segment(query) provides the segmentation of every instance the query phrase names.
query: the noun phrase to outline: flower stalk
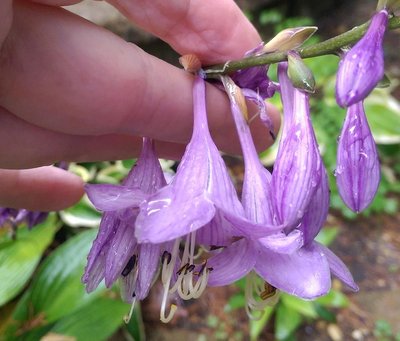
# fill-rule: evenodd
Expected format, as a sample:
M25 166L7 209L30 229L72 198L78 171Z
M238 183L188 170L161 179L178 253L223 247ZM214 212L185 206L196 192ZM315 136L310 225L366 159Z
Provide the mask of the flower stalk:
M301 58L309 58L331 54L337 54L342 49L357 42L364 34L368 28L370 23L370 20L344 33L311 46L306 47L296 50L299 54ZM237 60L229 61L225 63L210 66L204 68L204 73L207 78L214 78L219 75L224 75L232 73L239 70L251 67L272 64L287 60L287 52L275 52L259 56L252 56ZM400 16L394 16L389 19L388 25L388 29L392 30L400 28Z

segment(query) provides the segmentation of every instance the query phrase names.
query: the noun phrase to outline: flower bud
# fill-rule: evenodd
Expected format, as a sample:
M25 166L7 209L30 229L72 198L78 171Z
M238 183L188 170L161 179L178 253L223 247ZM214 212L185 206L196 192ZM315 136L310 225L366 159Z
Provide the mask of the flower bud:
M260 55L265 53L278 52L283 52L295 49L302 45L308 39L316 32L318 28L314 26L305 26L307 27L288 28L278 33L274 38L264 45L263 49L257 54Z
M188 55L184 55L179 58L179 62L183 67L185 71L192 72L197 72L201 67L201 62L197 56L193 54L186 54Z
M372 201L378 188L380 180L380 166L376 146L366 118L362 102L358 102L348 108L347 115L344 123L339 141L337 156L337 167L335 173L339 193L346 205L355 212L359 212L365 209Z
M336 98L339 105L343 107L348 107L364 99L374 88L383 77L384 71L383 40L388 21L388 13L385 9L375 14L367 31L361 39L350 51L346 53L339 65L336 84Z
M315 93L315 80L312 72L305 64L298 53L294 51L288 51L288 76L292 83L294 87L309 93Z

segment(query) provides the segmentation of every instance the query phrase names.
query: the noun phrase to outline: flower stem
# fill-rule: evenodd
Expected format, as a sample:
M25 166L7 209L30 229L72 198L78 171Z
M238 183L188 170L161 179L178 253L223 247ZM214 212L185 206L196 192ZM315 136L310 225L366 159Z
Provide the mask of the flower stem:
M367 22L344 33L314 45L298 49L298 52L302 58L308 58L331 54L337 54L340 50L340 49L353 44L361 38L369 26L370 21ZM239 60L229 61L223 64L219 64L206 67L203 70L207 78L214 78L218 75L224 75L229 74L238 70L256 66L271 64L287 60L287 52L276 52L259 56L243 58ZM400 28L400 17L394 16L389 21L388 28L393 29Z

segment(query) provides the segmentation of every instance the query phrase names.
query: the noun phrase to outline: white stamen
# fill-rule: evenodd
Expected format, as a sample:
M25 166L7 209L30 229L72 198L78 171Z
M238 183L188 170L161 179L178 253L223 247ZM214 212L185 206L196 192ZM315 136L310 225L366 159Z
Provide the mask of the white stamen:
M279 299L279 295L276 293L272 296L264 300L259 300L254 297L254 292L259 298L264 290L261 286L261 284L256 274L252 270L246 278L245 295L246 303L246 312L249 318L253 320L259 320L263 315L266 306L275 305Z
M130 310L128 315L124 316L124 321L127 325L128 324L132 316L136 301L136 297L135 293L137 280L139 272L138 269L138 262L135 262L134 269L131 271L134 271L133 284L133 294L132 292L133 298Z
M124 321L127 325L129 323L133 314L134 309L136 301L136 297L133 298L133 299L129 313L127 316L124 316Z

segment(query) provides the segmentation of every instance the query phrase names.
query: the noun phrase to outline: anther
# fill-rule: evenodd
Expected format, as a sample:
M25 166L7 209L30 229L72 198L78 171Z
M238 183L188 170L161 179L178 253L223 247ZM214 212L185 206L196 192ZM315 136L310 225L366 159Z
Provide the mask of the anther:
M170 252L166 251L164 251L161 258L161 262L163 265L165 260L167 261L167 265L171 262L171 258L172 256Z
M262 300L266 300L271 297L275 295L277 289L273 286L267 282L265 282L264 285L264 291L261 292L260 295L259 295Z
M121 275L124 277L128 276L131 271L132 271L135 266L136 262L136 255L133 255L129 260L122 272Z

